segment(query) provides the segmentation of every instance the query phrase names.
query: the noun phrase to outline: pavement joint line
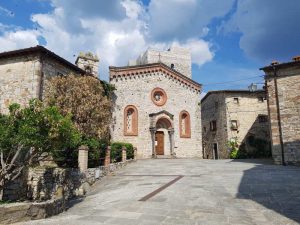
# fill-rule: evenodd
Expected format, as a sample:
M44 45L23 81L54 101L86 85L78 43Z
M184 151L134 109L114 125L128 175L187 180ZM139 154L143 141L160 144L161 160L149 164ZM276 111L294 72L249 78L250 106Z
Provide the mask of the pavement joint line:
M162 191L178 181L179 180L183 178L184 176L182 175L181 175L177 176L177 177L166 184L164 185L152 192L140 199L138 200L141 201L146 201L153 197Z

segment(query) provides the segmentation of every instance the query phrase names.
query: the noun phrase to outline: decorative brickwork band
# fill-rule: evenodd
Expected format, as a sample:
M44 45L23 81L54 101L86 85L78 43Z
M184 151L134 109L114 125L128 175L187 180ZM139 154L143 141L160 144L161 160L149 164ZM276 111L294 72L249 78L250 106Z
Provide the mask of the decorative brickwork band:
M122 148L122 162L126 162L126 156L127 158L126 153L126 148L124 145Z
M134 159L136 162L137 158L137 148L135 147L133 148L134 152Z
M87 171L88 167L88 150L89 150L87 146L80 146L78 149L78 167L81 172L83 172Z
M104 166L108 166L110 164L110 160L111 156L110 158L111 152L111 146L108 146L106 150L105 157L105 159Z

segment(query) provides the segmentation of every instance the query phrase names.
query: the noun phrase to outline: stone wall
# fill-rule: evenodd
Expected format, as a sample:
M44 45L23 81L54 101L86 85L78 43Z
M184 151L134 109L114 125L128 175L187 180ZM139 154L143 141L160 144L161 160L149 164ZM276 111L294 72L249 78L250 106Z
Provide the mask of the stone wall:
M219 158L228 158L228 153L227 149L226 140L228 140L227 127L226 111L225 96L223 93L219 93L215 94L213 93L206 98L201 104L202 131L203 149L204 158L208 158L211 159L215 158L213 148L214 143L218 143L219 154ZM214 120L216 121L217 129L216 131L210 131L210 122Z
M300 67L291 65L292 66L277 70L278 79L277 80L280 117L282 133L284 157L287 164L300 164ZM272 153L275 163L280 164L282 163L282 153L280 141L280 137L275 90L275 82L272 70L267 70L266 84L268 95L269 113L271 121L272 145Z
M226 102L227 110L226 108L227 125L228 141L232 138L237 138L239 144L243 146L249 154L257 149L251 146L249 139L249 137L253 137L256 139L260 139L266 141L267 143L264 147L265 149L269 149L270 136L269 127L269 122L267 104L265 92L256 92L252 93L250 92L246 94L232 94L226 96ZM231 129L231 120L238 120L238 130ZM266 117L267 121L262 121L258 118L261 116ZM239 99L239 103L237 105L234 101L234 97ZM259 100L263 99L263 101Z
M14 203L4 204L0 205L0 224L7 224L36 219L41 219L61 213L68 208L69 202L73 197L82 197L88 192L89 192L95 182L100 180L105 176L119 169L124 167L129 163L134 162L134 160L127 160L127 161L94 168L89 168L85 173L81 173L79 169L73 169L69 168L65 169L61 168L57 168L41 167L31 168L27 171L27 175L24 173L21 179L15 181L14 184L10 184L9 191L10 195L6 194L6 200L20 200L15 198L19 191L20 192L26 195L21 200L31 200L30 202ZM27 185L23 182L27 180Z
M158 71L159 72L150 72L133 76L123 77L116 77L111 79L110 83L116 86L114 101L115 105L113 113L112 127L111 132L113 141L119 141L131 143L138 148L138 158L150 158L152 155L152 145L150 129L150 119L149 115L153 113L157 113L164 110L174 115L173 121L174 127L175 152L177 157L202 157L201 125L200 92L184 84L162 72ZM124 136L124 108L129 105L134 105L138 111L138 136ZM179 115L182 110L189 112L191 121L191 138L180 138L179 129ZM166 92L167 98L166 104L162 106L158 106L153 103L151 99L151 93L153 89L158 87L161 88ZM165 155L170 155L169 146L168 134L165 131Z
M38 54L31 53L21 56L9 57L5 59L0 59L0 105L0 113L8 114L8 106L13 103L18 103L22 106L27 105L30 99L42 97L41 92L45 91L45 87L48 79L54 76L61 75L67 75L71 73L78 73L67 66L55 59L48 57L42 57Z
M39 91L39 86L41 70L41 64L38 56L34 55L28 55L26 56L20 56L12 58L0 59L0 113L8 113L8 106L13 103L18 103L22 105L26 105L30 99L38 97Z
M227 142L233 138L237 139L238 143L245 148L246 151L250 153L257 150L249 144L248 138L251 136L257 139L261 139L267 142L270 140L269 127L269 122L267 121L263 122L259 120L259 116L267 116L268 112L267 107L267 103L265 100L265 92L233 91L228 91L216 91L211 93L203 99L201 104L202 116L202 130L204 150L204 154L205 158L214 158L213 147L215 142L217 145L219 158L229 158L230 150L228 149ZM217 131L210 131L210 122L216 119ZM232 129L231 124L231 120L236 120L238 125L237 129ZM235 102L234 98L238 99L238 103ZM268 144L264 147L268 148Z

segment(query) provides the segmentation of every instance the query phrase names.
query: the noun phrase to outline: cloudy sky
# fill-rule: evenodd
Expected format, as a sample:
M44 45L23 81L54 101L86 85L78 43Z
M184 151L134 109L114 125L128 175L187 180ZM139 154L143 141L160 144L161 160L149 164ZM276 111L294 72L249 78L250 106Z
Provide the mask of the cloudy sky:
M152 0L9 0L0 0L0 52L33 46L40 44L73 62L79 51L91 51L97 53L101 60L101 66L100 75L101 79L108 79L108 65L120 66L126 65L129 59L133 59L150 47L163 50L175 44L190 48L193 62L193 79L200 83L204 84L204 91L220 89L245 88L252 82L262 83L261 73L258 69L275 59L282 62L288 61L294 56L300 54L300 23L298 22L300 13L300 0Z

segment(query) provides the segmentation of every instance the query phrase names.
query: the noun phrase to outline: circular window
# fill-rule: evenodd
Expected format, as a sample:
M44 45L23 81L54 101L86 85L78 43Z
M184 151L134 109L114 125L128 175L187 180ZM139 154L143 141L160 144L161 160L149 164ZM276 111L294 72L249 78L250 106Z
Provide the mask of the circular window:
M159 88L155 88L152 92L151 94L151 98L154 104L158 106L162 106L166 103L167 99L167 97L166 93L163 89Z

